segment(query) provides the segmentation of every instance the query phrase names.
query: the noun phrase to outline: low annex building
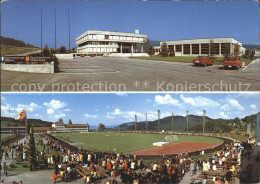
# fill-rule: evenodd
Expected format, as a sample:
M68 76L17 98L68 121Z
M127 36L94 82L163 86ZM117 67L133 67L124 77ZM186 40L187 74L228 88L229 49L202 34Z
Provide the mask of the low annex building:
M89 132L89 125L87 124L66 124L59 122L55 122L57 123L53 123L52 126L54 129L55 127L55 132Z
M25 126L13 126L11 127L1 127L1 134L25 134ZM56 131L56 129L52 127L33 127L34 134L35 133L50 133Z
M165 43L166 43L170 52L175 52L175 56L192 56L205 55L209 55L210 51L210 43L213 42L214 44L215 55L217 56L221 56L224 54L224 50L226 46L226 44L229 44L230 52L231 53L235 52L234 51L235 44L237 44L240 46L240 50L241 54L244 54L246 48L242 47L242 43L237 40L233 38L204 38L202 39L192 39L182 40L168 41L160 42L160 46L158 46L154 47L157 55L159 53L161 49L160 48L164 42Z
M103 55L113 53L139 53L143 53L143 44L147 42L147 35L141 34L139 34L139 30L135 30L135 33L118 32L114 31L104 31L92 30L88 30L76 38L76 44L78 45L77 52L78 53L89 55L93 54L98 55ZM140 48L137 46L140 45Z

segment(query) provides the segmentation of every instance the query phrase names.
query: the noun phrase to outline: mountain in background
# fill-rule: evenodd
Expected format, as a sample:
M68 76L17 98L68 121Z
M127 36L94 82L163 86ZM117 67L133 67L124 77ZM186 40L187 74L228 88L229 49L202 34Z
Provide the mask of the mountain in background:
M186 128L186 117L180 116L175 116L173 117L174 131L184 131ZM171 131L171 116L160 119L160 130L169 131ZM195 125L202 124L203 118L202 120L202 116L190 115L188 115L189 128ZM135 122L131 122L127 123L124 123L118 126L114 127L114 129L125 130L135 130ZM154 120L156 121L148 121L148 130L155 131L157 131L158 127L158 120ZM145 130L146 128L146 122L144 121L137 123L137 130ZM206 122L209 122L214 120L206 116ZM222 119L221 119L221 120L225 121Z
M1 117L1 127L5 127L20 126L25 126L25 122L24 121L20 122L19 120L9 117ZM38 127L52 127L50 126L54 123L53 122L45 121L38 119L27 119L27 122L28 126L30 125Z
M249 50L260 49L260 45L254 45L246 44L241 46L245 47L248 51Z
M229 119L229 120L218 118L220 119L213 119L209 117L206 116L206 124L205 131L224 132L228 132L232 130L238 130L236 131L246 130L246 128L247 124L251 124L251 128L254 129L256 122L256 114L255 114L239 119L240 118ZM188 115L189 131L193 131L200 132L202 131L203 116L192 115ZM186 131L186 121L187 121L186 117L180 116L173 116L174 131ZM172 131L171 124L171 116L160 119L160 130L168 131ZM135 130L135 122L127 122L129 123L124 123L115 127L114 126L114 130ZM158 127L158 120L154 120L156 121L148 121L148 130L151 131L157 131ZM137 123L137 130L140 131L145 131L146 129L146 123L147 122L143 121Z
M5 45L19 47L34 47L34 46L28 43L23 42L25 41L14 39L15 38L10 38L1 36L0 38L1 40L1 45Z

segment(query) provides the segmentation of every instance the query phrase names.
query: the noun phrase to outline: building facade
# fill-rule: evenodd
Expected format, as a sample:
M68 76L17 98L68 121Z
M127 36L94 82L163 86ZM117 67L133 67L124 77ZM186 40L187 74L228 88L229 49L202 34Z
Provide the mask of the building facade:
M64 132L89 132L89 125L87 124L66 124L59 122L55 122L57 123L53 123L52 126L54 129L55 127L55 132L59 132L57 133Z
M238 41L233 38L206 38L204 39L196 39L184 40L168 41L160 42L160 47L164 43L166 43L170 52L175 52L175 56L192 56L205 55L209 55L210 51L210 42L214 43L214 52L215 56L222 56L227 44L229 47L231 55L234 52L235 44L238 44L240 47L240 51L242 55L245 51L245 48L242 47L242 43ZM155 48L157 52L156 53L160 52L160 48L159 50L157 46Z
M113 53L134 53L143 52L143 44L147 42L147 35L141 34L140 35L138 30L135 31L135 33L116 32L110 31L105 31L89 30L84 33L78 37L76 39L76 44L78 45L77 52L78 53L86 54L86 55L90 54L101 55ZM140 45L140 48L137 46Z

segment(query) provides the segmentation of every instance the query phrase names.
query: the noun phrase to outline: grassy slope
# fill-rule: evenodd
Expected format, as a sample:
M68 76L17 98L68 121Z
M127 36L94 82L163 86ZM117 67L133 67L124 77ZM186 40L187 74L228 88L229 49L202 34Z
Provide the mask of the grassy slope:
M153 142L164 141L166 135L148 134L139 134L125 133L103 132L96 132L88 134L81 134L73 133L69 134L69 141L76 143L84 143L77 146L82 147L86 149L93 150L99 150L117 152L121 152L125 153L130 152L142 150L151 148ZM222 141L218 139L214 138L207 138L196 136L192 136L178 135L179 141L192 142L198 142L217 143L221 143ZM55 134L53 135L63 140L66 138L67 134L66 133L62 134ZM106 135L110 135L107 138Z
M161 61L174 62L191 63L192 65L192 60L196 58L197 57L189 56L183 56L167 57L162 57L159 55L154 55L156 56L148 57L144 56L140 57L133 57L134 59L151 60ZM216 57L214 60L214 65L222 65L223 63L223 57ZM247 65L251 63L252 61L252 60L241 57L240 58L243 63L244 61L246 66Z
M5 45L1 45L1 55L3 56L12 54L16 54L29 52L39 50L39 48L29 47L17 47Z

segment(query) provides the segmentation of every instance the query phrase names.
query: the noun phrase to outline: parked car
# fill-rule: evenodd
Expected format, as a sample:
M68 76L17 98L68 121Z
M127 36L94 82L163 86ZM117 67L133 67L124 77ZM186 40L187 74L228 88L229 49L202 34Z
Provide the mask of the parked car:
M201 65L205 66L209 65L213 65L213 61L214 62L212 58L208 56L197 56L197 58L193 60L193 64L196 65Z
M240 57L236 56L230 56L228 57L224 60L223 65L225 69L231 68L235 68L237 69L242 67L242 60L241 62Z

